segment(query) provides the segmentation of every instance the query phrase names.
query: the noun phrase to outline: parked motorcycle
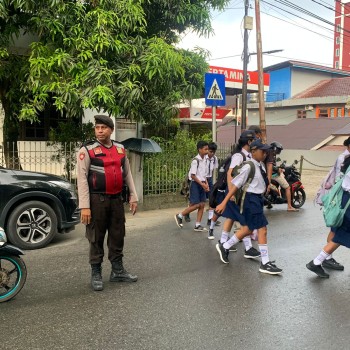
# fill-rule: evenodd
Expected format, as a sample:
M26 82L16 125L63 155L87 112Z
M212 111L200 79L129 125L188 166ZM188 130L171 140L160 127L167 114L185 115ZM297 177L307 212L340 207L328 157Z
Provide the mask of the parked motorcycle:
M4 302L9 300L13 298L20 292L24 285L26 280L27 275L27 271L26 266L24 262L21 257L24 253L18 248L14 246L7 243L7 238L4 231L0 226L0 302Z
M280 169L284 169L284 174L286 181L290 184L291 198L291 205L295 208L299 208L303 206L306 200L306 194L304 190L304 187L301 181L301 177L295 166L298 162L296 159L293 164L289 166L286 165L286 161L284 161L277 167L276 172ZM265 197L265 204L268 208L272 208L272 204L282 204L287 203L286 194L284 189L272 178L270 186L270 191Z

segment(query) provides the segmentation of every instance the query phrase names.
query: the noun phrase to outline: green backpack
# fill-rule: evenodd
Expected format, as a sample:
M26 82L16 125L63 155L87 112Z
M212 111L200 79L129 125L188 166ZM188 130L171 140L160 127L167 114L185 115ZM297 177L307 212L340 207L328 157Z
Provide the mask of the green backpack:
M247 190L255 175L255 166L253 162L251 161L244 161L239 165L234 168L232 172L232 178L234 178L240 173L242 168L245 164L249 164L250 165L250 169L246 183L235 193L236 203L240 208L240 213L244 212L243 211L243 207L246 194Z
M322 197L323 209L323 215L325 223L327 227L339 227L342 225L345 213L350 204L350 198L343 209L341 206L343 193L342 182L344 177L338 180L329 191L329 192ZM346 172L347 174L350 170L350 166Z

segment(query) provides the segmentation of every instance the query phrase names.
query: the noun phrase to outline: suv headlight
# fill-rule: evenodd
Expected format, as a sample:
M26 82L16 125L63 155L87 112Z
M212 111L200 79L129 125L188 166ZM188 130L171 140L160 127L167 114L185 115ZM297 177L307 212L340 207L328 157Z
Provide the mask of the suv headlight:
M7 237L3 228L0 227L0 245L2 245L2 244L7 242Z
M51 183L57 186L70 191L73 192L74 192L75 188L74 185L67 181L51 180L53 181L48 181Z

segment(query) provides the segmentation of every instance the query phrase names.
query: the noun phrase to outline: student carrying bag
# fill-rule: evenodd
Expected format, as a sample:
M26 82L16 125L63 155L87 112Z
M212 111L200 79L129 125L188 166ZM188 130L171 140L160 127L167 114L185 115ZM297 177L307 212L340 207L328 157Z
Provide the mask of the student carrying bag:
M344 191L342 187L342 182L344 177L338 180L326 194L322 197L323 211L324 220L327 227L339 227L342 225L345 213L350 204L350 198L343 209L341 205L343 193ZM350 167L348 167L345 174L350 170Z

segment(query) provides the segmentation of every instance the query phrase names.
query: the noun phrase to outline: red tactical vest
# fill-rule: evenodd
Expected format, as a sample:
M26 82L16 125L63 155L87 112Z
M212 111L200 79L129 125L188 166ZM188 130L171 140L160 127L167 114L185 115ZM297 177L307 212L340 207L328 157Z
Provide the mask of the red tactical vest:
M117 194L122 192L123 184L123 169L125 158L125 150L123 145L112 140L112 146L108 148L97 141L93 141L86 144L85 145L90 157L91 162L88 177L89 189L90 193Z

